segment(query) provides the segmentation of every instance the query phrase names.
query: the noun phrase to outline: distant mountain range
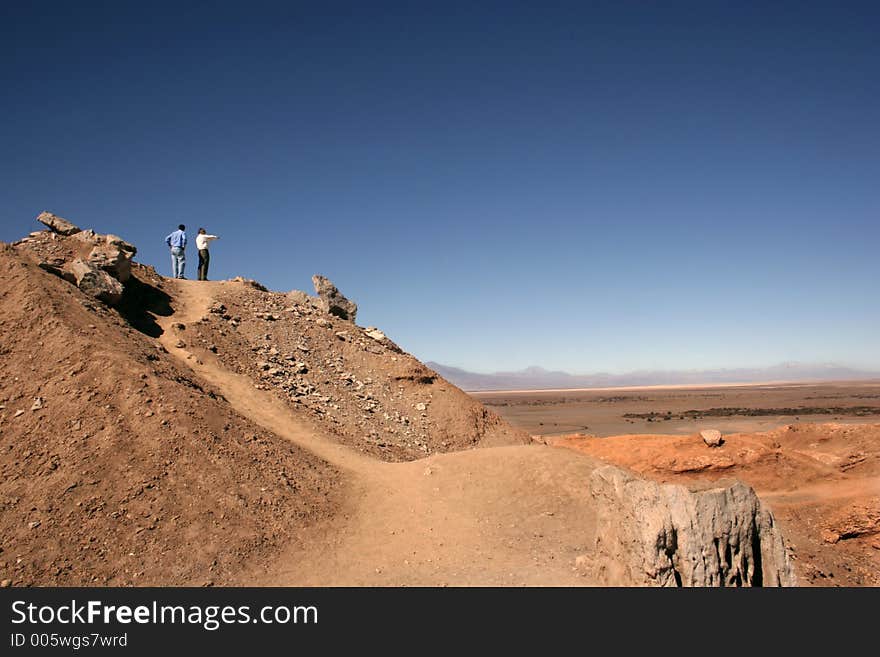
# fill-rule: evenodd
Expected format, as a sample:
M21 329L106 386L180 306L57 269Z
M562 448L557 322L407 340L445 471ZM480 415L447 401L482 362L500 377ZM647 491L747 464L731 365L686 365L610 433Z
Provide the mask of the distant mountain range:
M428 361L426 364L455 385L467 391L561 389L607 387L734 383L745 383L775 381L847 380L880 379L880 372L863 371L832 364L785 363L765 368L749 368L677 371L638 371L622 374L601 373L578 375L560 371L551 371L535 366L514 372L476 373Z

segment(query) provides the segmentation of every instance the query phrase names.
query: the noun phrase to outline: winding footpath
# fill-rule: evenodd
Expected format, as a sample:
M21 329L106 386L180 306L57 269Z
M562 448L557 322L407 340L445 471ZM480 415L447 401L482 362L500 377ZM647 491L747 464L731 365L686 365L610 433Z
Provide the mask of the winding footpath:
M436 455L412 462L386 463L339 444L299 419L290 407L270 391L258 390L249 378L227 370L211 353L192 354L187 348L177 348L172 323L192 324L205 315L218 294L236 283L170 280L175 310L172 316L156 318L164 332L159 340L172 355L220 393L241 416L329 462L342 473L345 500L341 511L332 519L311 528L281 553L274 563L241 574L239 584L299 586L391 586L590 585L575 560L588 552L594 536L595 520L588 489L589 476L598 462L569 450L535 445L476 449Z

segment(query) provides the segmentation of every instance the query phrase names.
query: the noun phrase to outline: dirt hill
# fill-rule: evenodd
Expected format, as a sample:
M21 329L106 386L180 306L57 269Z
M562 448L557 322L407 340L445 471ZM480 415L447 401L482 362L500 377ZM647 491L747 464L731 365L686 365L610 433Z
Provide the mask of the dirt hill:
M346 445L388 461L411 460L439 452L455 451L471 447L530 443L529 435L516 429L398 347L378 329L365 329L321 310L317 299L303 294L290 295L268 292L246 285L222 282L190 286L201 305L188 311L189 321L171 326L178 338L202 357L213 352L224 367L249 377L259 389L272 390L297 414Z
M259 560L293 540L301 528L336 513L341 481L333 466L241 417L191 372L184 370L155 340L133 328L123 314L91 298L66 281L38 267L27 250L0 246L0 442L0 579L19 585L146 584L199 584L226 582L248 562ZM155 279L145 267L134 274ZM157 299L165 296L160 288L152 288Z
M652 584L795 581L755 570L754 555L786 550L771 515L746 486L718 487L709 492L650 488L629 475L597 474L602 462L574 451L536 444L398 347L379 330L354 324L357 308L322 277L316 277L317 298L301 292L275 293L245 279L217 282L170 280L130 261L137 249L114 236L95 235L47 212L38 219L50 227L0 251L0 473L0 584L17 586L54 584L169 585L189 584L386 585L565 585L601 583L602 554L626 554L630 564L613 579L617 584L638 583L625 573L644 573L643 550L627 547L630 536L643 536L649 553L654 529L681 523L694 527L687 552L672 550L665 568L675 572L714 530L698 509L712 507L712 518L743 527L738 539L755 548L727 559L725 549L690 574L649 579ZM641 504L647 499L670 500L671 508L652 503L654 526L642 526ZM610 504L629 520L622 524L600 510ZM619 530L598 537L598 522ZM750 522L760 508L761 522Z
M91 287L77 284L69 263L86 262L113 285L118 272L89 252L105 250L105 237L87 231L66 235L44 229L13 245L1 245L0 348L0 581L15 585L148 584L200 585L246 582L281 550L295 550L307 529L332 521L357 481L316 454L334 440L387 460L402 460L479 445L529 443L528 435L513 429L386 339L321 310L317 298L301 295L298 303L245 280L219 283L168 281L147 266L129 265L122 298L102 297ZM281 436L235 408L210 383L210 371L194 372L207 356L249 378L246 394L262 390L285 405ZM218 370L220 383L228 387L236 374Z

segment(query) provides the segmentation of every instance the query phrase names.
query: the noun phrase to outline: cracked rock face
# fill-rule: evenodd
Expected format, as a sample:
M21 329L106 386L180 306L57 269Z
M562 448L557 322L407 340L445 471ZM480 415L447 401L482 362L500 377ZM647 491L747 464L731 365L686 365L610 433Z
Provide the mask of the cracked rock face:
M613 466L606 466L595 470L591 478L591 493L597 502L598 516L596 550L591 559L595 576L600 584L610 586L792 586L796 584L794 572L779 530L770 511L763 506L753 489L738 481L717 482L710 488L696 489L644 480Z

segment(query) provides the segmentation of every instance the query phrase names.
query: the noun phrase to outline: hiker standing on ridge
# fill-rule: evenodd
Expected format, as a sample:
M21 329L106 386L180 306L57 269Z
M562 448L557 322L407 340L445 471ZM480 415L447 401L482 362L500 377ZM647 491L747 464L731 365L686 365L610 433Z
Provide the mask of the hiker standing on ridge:
M219 236L207 234L205 228L199 228L196 240L196 244L198 251L198 280L203 281L207 281L208 268L210 260L209 245L210 241L219 239Z
M185 225L181 224L178 229L166 237L166 244L170 247L172 264L172 278L184 279L185 255L185 249L187 241L187 237L185 231Z

